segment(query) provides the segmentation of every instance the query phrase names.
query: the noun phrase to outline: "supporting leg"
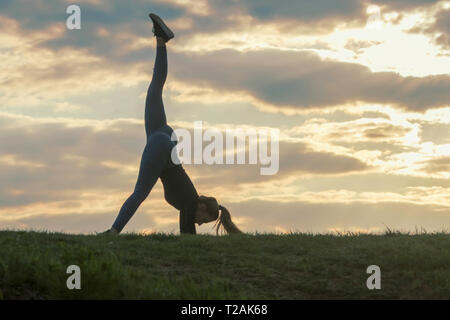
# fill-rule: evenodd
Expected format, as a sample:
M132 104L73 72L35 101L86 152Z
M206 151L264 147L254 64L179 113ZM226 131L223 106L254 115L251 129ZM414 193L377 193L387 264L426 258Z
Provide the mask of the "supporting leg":
M123 204L112 228L119 232L121 231L134 214L142 202L146 199L168 162L170 155L172 144L168 135L161 133L155 133L150 138L145 147L141 160L138 178L134 191Z

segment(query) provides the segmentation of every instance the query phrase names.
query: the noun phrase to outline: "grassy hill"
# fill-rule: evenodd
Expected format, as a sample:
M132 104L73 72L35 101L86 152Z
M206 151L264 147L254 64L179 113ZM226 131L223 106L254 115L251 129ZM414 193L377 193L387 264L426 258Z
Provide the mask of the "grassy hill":
M442 233L409 235L391 232L384 235L323 235L301 234L276 235L272 234L250 234L233 236L181 235L154 234L150 235L125 234L117 236L75 235L57 233L14 231L0 231L0 298L9 299L228 299L450 299L450 235ZM369 265L378 265L381 269L381 290L368 290L366 286L367 275L366 270ZM67 290L67 266L76 264L81 268L81 290Z

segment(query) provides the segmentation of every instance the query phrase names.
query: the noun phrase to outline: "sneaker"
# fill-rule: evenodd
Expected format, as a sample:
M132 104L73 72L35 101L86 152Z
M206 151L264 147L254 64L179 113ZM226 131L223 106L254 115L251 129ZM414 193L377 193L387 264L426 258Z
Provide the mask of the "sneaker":
M117 235L118 233L117 231L112 229L109 229L105 231L100 233L99 235Z
M157 14L150 13L149 16L152 20L154 25L152 30L155 36L163 38L166 42L175 37L173 33L170 29Z

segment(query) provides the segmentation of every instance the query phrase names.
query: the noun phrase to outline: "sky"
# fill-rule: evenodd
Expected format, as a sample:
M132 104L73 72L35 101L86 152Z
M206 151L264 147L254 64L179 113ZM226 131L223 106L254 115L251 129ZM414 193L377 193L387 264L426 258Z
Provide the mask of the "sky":
M174 128L193 129L194 121L202 121L204 128L219 130L246 128L279 130L279 172L273 175L261 175L258 165L184 165L200 194L216 197L220 203L228 208L236 224L245 232L272 233L303 232L316 233L354 232L380 233L387 229L405 231L449 231L450 220L450 1L408 0L315 0L245 0L156 0L152 1L90 0L69 1L59 0L0 0L0 229L26 229L84 233L102 232L111 226L125 200L133 191L145 142L144 117L145 94L152 76L156 45L148 13L153 12L162 17L176 35L168 44L168 76L164 87L163 98L169 124ZM159 181L123 231L179 233L178 212L164 201L162 186ZM73 3L81 8L81 29L68 30L66 8ZM211 222L196 228L198 233L214 233Z

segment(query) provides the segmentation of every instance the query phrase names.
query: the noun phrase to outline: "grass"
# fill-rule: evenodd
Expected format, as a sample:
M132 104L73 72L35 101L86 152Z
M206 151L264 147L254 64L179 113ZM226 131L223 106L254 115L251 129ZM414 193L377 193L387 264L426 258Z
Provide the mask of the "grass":
M420 234L404 234L389 230L384 235L356 234L305 234L295 233L283 235L267 234L250 234L227 236L155 234L149 235L125 234L118 236L76 235L57 233L21 231L0 231L0 299L347 299L450 299L450 233ZM67 266L76 264L81 268L81 290L67 290L66 279L71 275L66 273ZM381 290L367 290L367 267L374 264L381 268Z

